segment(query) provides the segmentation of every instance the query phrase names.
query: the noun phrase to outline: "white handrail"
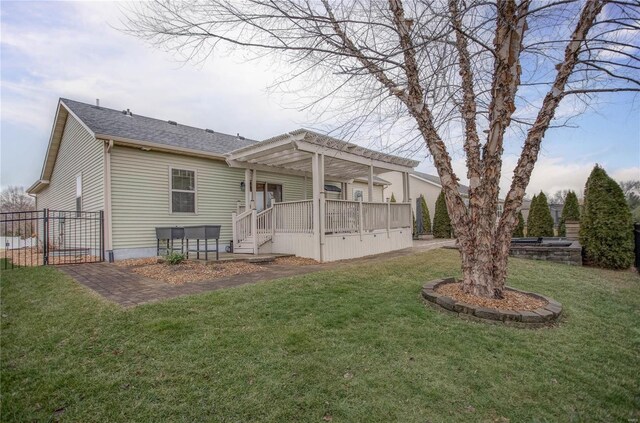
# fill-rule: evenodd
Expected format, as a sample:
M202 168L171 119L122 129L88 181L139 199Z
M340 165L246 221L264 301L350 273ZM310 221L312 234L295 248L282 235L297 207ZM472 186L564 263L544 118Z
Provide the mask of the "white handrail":
M235 216L233 220L234 232L234 243L240 243L245 240L251 237L252 233L252 214L253 210L248 210L245 212Z
M259 246L272 239L273 229L273 212L275 208L271 207L258 213L257 214L257 224L258 246Z

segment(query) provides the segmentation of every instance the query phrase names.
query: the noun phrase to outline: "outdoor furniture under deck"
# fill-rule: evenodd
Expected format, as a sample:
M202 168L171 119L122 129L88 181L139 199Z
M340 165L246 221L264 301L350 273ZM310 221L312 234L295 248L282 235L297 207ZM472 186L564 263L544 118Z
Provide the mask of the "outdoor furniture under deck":
M177 251L184 252L184 237L185 229L182 227L156 227L157 249L157 254L159 257L161 249L165 255ZM180 240L180 247L174 247L174 240ZM165 244L161 246L161 241Z
M196 252L197 259L200 259L200 253L204 251L205 260L208 260L208 240L212 240L215 239L216 248L215 249L217 262L219 259L219 241L221 225L200 225L198 226L190 226L184 228L184 237L186 240L186 249L187 259L189 256L189 252ZM196 240L196 249L190 249L189 244L189 240ZM201 251L201 241L204 241L204 249Z

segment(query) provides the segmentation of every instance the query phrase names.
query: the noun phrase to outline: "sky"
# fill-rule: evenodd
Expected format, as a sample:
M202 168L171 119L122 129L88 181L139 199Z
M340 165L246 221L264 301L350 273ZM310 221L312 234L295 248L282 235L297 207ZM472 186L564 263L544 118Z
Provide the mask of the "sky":
M93 104L98 97L102 106L118 109L130 109L134 113L231 134L239 133L249 138L261 140L301 127L314 127L314 117L296 109L282 97L267 88L278 76L269 65L255 61L245 62L236 57L215 57L203 63L185 63L177 60L173 54L153 47L138 39L119 31L122 8L117 3L1 1L0 6L0 184L2 188L11 185L29 186L38 179L49 139L58 98L63 97ZM541 190L551 194L560 189L572 189L580 193L594 164L599 163L617 180L640 179L640 98L625 94L605 97L572 122L572 128L559 128L548 131L527 192L529 196ZM501 192L505 194L510 183L510 174L517 161L520 145L516 139L506 146ZM417 170L436 174L426 149L414 159L422 160ZM453 156L454 168L464 184L465 178L464 156ZM350 141L371 147L374 140L364 138Z

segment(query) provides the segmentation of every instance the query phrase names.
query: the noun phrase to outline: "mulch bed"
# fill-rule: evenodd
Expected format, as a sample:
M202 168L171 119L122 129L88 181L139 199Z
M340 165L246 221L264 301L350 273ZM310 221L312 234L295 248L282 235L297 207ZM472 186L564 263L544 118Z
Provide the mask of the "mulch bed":
M116 263L119 266L128 268L133 272L149 278L166 282L171 284L180 285L187 283L214 279L241 274L256 272L265 269L261 266L245 262L236 262L209 264L205 262L193 261L185 261L179 264L174 265L170 265L166 263L159 263L157 258L144 258L142 259L135 259L123 260Z
M438 294L445 295L452 298L456 301L478 306L495 309L515 311L532 311L540 308L544 308L548 303L547 301L519 292L508 290L503 290L504 299L487 299L463 292L461 283L447 283L439 286L435 290Z

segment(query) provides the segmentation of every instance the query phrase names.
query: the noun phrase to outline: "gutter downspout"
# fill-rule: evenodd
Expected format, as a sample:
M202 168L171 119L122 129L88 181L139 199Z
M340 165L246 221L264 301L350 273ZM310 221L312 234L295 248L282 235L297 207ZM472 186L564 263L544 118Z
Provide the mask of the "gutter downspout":
M112 216L111 193L111 151L114 145L114 141L111 139L104 142L104 232L105 248L109 262L113 262L114 260L112 240Z

